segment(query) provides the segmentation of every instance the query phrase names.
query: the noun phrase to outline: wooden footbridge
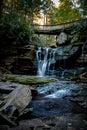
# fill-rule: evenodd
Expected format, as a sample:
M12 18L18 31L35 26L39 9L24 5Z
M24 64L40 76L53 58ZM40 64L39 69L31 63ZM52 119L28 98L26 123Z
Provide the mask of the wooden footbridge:
M53 26L54 25L36 25L34 26L34 30L36 34L44 34L55 35L61 32L62 30L66 32L70 31L70 30L78 24L80 20L76 20L78 21L70 22L66 23Z

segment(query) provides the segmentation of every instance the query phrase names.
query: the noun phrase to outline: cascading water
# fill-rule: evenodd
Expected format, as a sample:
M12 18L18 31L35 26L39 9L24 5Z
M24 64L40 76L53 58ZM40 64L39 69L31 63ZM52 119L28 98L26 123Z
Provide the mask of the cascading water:
M37 75L38 74L40 76L44 76L46 71L47 62L48 52L48 47L47 50L46 48L44 52L41 48L42 47L38 48L36 55L37 55L38 69Z
M50 75L50 72L52 76L54 73L55 67L54 63L55 65L55 57L56 49L48 48L43 48L39 47L36 53L38 68L37 72L38 76L41 76Z
M61 47L55 48L57 49L49 48L43 48L39 47L36 53L37 61L37 72L38 76L53 76L57 77L57 79L56 81L52 83L52 82L47 84L41 85L38 86L37 89L38 94L36 96L32 101L30 105L32 106L29 106L34 108L32 114L32 116L39 117L53 116L56 115L69 113L73 113L74 107L77 111L77 113L79 109L80 108L75 106L77 105L72 102L71 101L74 94L72 96L72 93L75 93L76 96L77 92L79 95L82 90L83 89L79 90L79 86L83 88L84 85L82 84L78 84L72 81L68 80L66 80L66 76L67 77L73 76L75 79L76 73L77 75L77 70L73 69L69 69L65 68L66 66L66 60L69 54L67 54L68 53L67 49ZM65 51L66 52L66 56L65 53ZM50 77L45 77L48 78ZM59 64L57 63L59 62ZM68 49L69 51L69 48ZM57 61L58 59L58 62ZM58 67L60 68L57 68Z

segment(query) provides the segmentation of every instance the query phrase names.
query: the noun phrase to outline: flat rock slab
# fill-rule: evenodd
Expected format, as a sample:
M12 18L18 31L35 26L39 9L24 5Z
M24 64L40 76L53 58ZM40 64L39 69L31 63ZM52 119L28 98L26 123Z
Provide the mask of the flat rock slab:
M23 86L20 86L15 89L13 90L15 91L13 91L5 97L4 101L3 102L4 105L0 108L0 110L1 112L5 110L8 110L9 108L10 114L11 117L13 113L16 109L20 112L19 113L23 110L24 110L24 109L30 102L32 98L31 91L29 87L30 86L25 86L27 85Z
M68 115L55 116L53 117L39 118L20 121L19 126L10 128L10 127L8 128L7 126L7 130L49 130L47 129L52 130L86 130L87 128L87 120L84 119L83 115L80 115L76 114L78 115L66 114Z

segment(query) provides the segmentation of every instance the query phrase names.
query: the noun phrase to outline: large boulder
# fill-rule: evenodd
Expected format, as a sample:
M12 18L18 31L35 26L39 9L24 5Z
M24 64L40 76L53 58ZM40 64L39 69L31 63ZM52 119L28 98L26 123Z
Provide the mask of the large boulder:
M62 67L72 67L80 56L82 52L82 45L75 46L69 45L65 46L58 47L58 48L56 52L56 60L55 67L58 68L59 66Z
M62 32L58 35L57 35L56 39L56 43L57 47L58 45L62 45L65 44L68 39L68 35L66 33Z
M10 94L7 95L2 103L3 104L5 105L1 105L2 107L1 106L0 111L4 113L5 114L6 112L6 115L12 116L14 114L15 110L18 110L19 113L23 111L25 107L29 104L32 98L31 91L29 87L30 86L18 86L17 88L13 90Z

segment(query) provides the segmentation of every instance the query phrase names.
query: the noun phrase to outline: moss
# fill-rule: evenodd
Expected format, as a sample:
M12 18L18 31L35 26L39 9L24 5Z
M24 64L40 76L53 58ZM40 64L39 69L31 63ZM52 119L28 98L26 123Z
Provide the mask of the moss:
M41 77L31 76L22 76L16 75L6 74L2 76L2 80L7 81L9 81L17 83L29 85L30 83L30 85L37 84L43 84L53 82L57 80L53 78L50 78Z
M83 42L74 42L76 43L72 43L72 45L83 45Z

